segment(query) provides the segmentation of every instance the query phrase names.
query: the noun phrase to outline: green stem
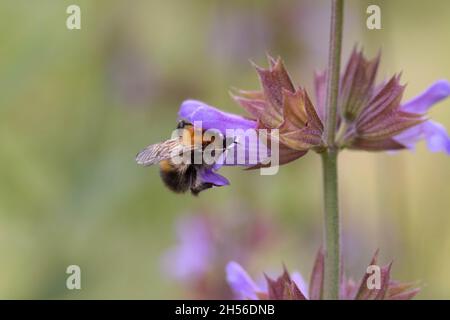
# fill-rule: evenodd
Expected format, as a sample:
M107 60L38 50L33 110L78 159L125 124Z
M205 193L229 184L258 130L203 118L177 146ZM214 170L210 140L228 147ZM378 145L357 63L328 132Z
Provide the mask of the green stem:
M339 299L340 271L340 227L338 197L338 185L337 162L338 150L336 146L335 138L337 122L337 102L339 90L340 67L342 38L343 12L343 0L332 0L332 5L330 35L329 60L327 82L326 117L325 137L327 144L327 148L322 154L324 194L325 254L324 289L324 299Z
M326 109L326 141L329 146L333 146L335 143L335 135L337 123L337 102L339 90L340 65L341 57L343 14L343 0L332 0L331 24L330 31L329 54L328 67L327 86Z
M338 187L337 164L337 160L338 150L329 150L322 153L323 182L324 188L324 209L325 213L324 217L325 231L325 254L324 291L324 299L339 299L340 263L340 226L338 204Z

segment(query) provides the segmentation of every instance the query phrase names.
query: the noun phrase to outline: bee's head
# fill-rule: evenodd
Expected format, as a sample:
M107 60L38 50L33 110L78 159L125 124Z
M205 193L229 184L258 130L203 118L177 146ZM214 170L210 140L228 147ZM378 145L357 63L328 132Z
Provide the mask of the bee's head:
M193 124L187 121L182 119L182 120L179 121L177 125L176 129L183 129L187 127L191 127L192 125Z

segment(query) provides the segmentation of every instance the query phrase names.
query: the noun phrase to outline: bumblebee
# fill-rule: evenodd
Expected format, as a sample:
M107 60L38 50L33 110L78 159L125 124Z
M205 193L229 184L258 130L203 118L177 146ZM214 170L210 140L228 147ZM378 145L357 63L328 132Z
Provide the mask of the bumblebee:
M176 193L184 193L190 190L193 195L197 195L202 191L213 187L212 183L202 181L200 174L201 170L211 169L213 165L206 164L203 159L203 152L208 145L214 143L215 137L205 135L205 131L195 132L194 125L182 119L177 126L179 136L162 142L150 145L137 154L136 158L136 162L141 165L148 166L155 164L159 164L161 178L165 185L172 191ZM226 150L235 141L230 139L226 139L219 131L214 134L220 137L222 142L219 149L214 149L211 153L215 158ZM198 164L194 161L199 155L202 162ZM190 161L179 161L179 156L184 157ZM173 160L178 156L178 161Z

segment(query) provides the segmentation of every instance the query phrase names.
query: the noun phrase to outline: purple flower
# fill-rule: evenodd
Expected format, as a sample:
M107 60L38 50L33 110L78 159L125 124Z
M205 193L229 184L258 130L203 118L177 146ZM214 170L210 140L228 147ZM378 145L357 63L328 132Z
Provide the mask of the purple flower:
M201 124L203 130L213 129L220 131L226 138L230 137L228 130L253 130L259 138L254 142L246 134L240 144L237 135L231 134L236 143L218 158L212 169L204 169L203 180L217 186L227 185L229 181L215 172L223 165L240 165L253 168L267 166L273 152L272 144L274 140L278 152L277 165L285 164L301 157L311 150L321 153L327 147L324 137L326 83L327 73L317 73L315 77L316 106L313 105L305 89L294 85L280 58L276 59L269 56L269 68L265 69L255 66L261 85L261 90L251 91L237 90L232 95L233 99L250 114L249 118L225 112L197 100L188 100L182 103L178 117L189 121L196 126L196 122ZM419 96L406 103L401 103L405 86L400 83L400 75L394 75L387 81L376 84L376 77L380 60L380 55L371 60L366 59L361 51L355 48L341 77L338 104L339 113L335 144L340 150L345 148L372 151L388 151L408 148L412 149L417 142L424 139L431 151L450 153L450 139L444 127L440 124L427 119L426 113L431 106L450 95L450 83L445 80L438 81ZM260 142L259 137L265 135L271 142L266 141ZM260 146L265 146L267 152L260 153ZM241 162L239 158L241 154L245 154Z
M237 115L225 112L200 101L194 100L186 100L181 105L178 116L181 119L187 120L195 125L200 124L203 130L218 130L226 137L235 139L236 143L232 146L220 157L216 161L213 169L217 170L222 166L235 166L256 167L271 156L270 149L265 147L267 143L262 143L264 136L258 136L262 132L258 127L258 122L254 120ZM279 153L281 163L285 163L304 154L306 151L301 151L293 150L281 145ZM219 179L205 180L207 182L212 181L218 187L221 180L228 182L225 178L220 176L212 170L206 170L209 175L214 175Z
M196 100L186 100L181 104L179 112L179 118L187 120L193 123L197 121L202 121L202 128L206 130L212 129L219 130L224 136L227 129L241 129L245 130L250 129L255 129L257 125L256 121L252 120L233 114L224 112L218 109Z
M226 269L226 278L228 283L232 289L235 294L237 299L248 299L255 300L259 299L258 294L263 293L264 289L257 285L244 269L236 262L232 261L227 264Z
M176 223L176 234L179 242L164 254L162 261L163 272L187 287L190 297L194 298L223 299L232 297L231 292L224 279L220 274L229 260L236 259L246 264L248 260L258 253L259 249L266 249L271 242L273 233L273 224L257 215L247 213L240 207L232 212L219 212L213 215L201 214L184 217ZM229 238L231 233L233 237Z
M228 284L232 289L237 299L266 300L303 300L307 299L314 300L318 300L322 299L323 286L324 280L324 250L319 250L314 264L309 286L305 282L299 273L295 273L289 274L285 267L283 274L274 280L265 275L267 285L257 284L239 264L233 261L228 263L226 267L226 276ZM342 276L340 288L340 299L371 300L406 300L411 299L419 292L419 288L410 283L402 283L392 280L390 276L392 263L380 267L380 287L369 289L367 283L370 274L366 272L360 281L359 285L350 278ZM378 250L374 255L369 265L377 267Z
M249 118L225 112L197 100L188 100L182 103L179 112L179 118L187 120L196 126L196 122L201 123L202 129L207 130L212 129L220 131L225 137L230 137L229 130L241 130L232 134L237 143L225 153L223 158L218 160L214 169L217 169L222 165L239 165L256 168L267 165L266 161L272 156L272 141L275 141L279 157L277 165L290 162L306 154L309 149L323 147L322 135L323 125L305 90L301 88L295 88L281 60L269 57L270 69L265 69L255 66L260 79L262 91L246 91L240 90L232 97L252 116ZM254 137L242 131L247 130L254 133Z
M218 169L218 166L215 167L211 169L207 168L202 168L199 172L202 181L205 182L213 184L215 186L224 186L229 185L229 183L228 179L227 179L221 175L215 172L216 169Z
M239 140L242 138L235 135L229 136L230 130L240 130L244 132L248 130L253 130L256 134L257 122L253 120L245 118L241 116L224 112L205 103L195 100L185 100L182 104L179 111L179 118L189 121L195 125L200 124L203 130L218 130L222 135ZM222 155L216 161L213 169L217 170L223 165L238 165L247 166L256 165L258 161L258 156L254 157L253 163L250 163L251 155L257 155L258 141L251 142L248 137L244 137L244 143L234 144ZM220 176L209 168L205 173L208 177L204 180L207 182L213 181L217 187L219 181L226 181L226 186L228 182L224 177ZM238 154L243 154L243 159L238 161Z
M382 151L402 149L407 148L412 149L419 140L425 139L430 150L434 152L441 151L450 154L450 140L443 126L426 118L426 113L431 106L444 99L450 95L450 85L448 81L444 80L437 81L419 96L406 103L401 103L402 96L405 88L400 82L400 75L395 75L388 80L380 84L375 83L377 73L380 60L380 55L371 60L366 59L362 52L355 48L341 77L341 82L338 103L340 114L338 122L337 139L336 143L341 148L361 149L369 151ZM315 84L319 115L324 118L326 86L326 73L318 73L315 78Z
M237 262L232 261L227 264L226 269L226 278L229 285L232 289L237 299L247 300L246 299L252 300L267 299L268 291L269 289L266 283L257 284L248 274ZM290 277L293 283L298 287L300 291L307 292L307 285L300 273L294 272ZM265 279L269 279L267 275Z
M400 84L400 76L396 75L381 84L375 82L381 55L372 60L367 60L362 53L355 48L342 75L338 102L339 114L336 145L340 148L360 149L370 151L384 151L408 148L412 149L417 142L422 139L426 140L430 150L434 152L440 151L450 154L450 138L443 126L426 118L426 113L431 106L450 95L450 83L445 80L438 81L420 95L409 102L402 104L401 99L406 86ZM224 112L198 101L188 100L181 105L179 116L192 122L201 121L204 129L216 129L225 134L227 129L257 129L279 130L279 144L280 164L284 164L303 156L310 148L319 152L326 146L323 139L323 125L325 118L326 73L318 73L315 78L316 100L316 108L311 102L305 90L294 86L281 60L269 57L270 69L265 69L255 66L260 79L262 91L239 91L232 97L251 115L252 119ZM257 150L257 146L245 144L245 153ZM219 161L216 170L224 163ZM231 165L237 165L235 160Z
M213 248L211 242L211 233L208 221L202 217L198 216L183 219L178 222L176 228L176 232L179 244L166 253L163 260L164 269L177 278L183 279L194 278L203 275L206 271L213 256Z
M430 120L428 120L407 130L394 137L395 140L410 149L414 149L415 144L419 141L423 139L427 142L428 149L433 152L444 152L450 155L450 139L445 128L440 124ZM401 109L407 112L420 114L424 114L435 104L446 98L450 95L450 83L446 80L441 80L436 82L418 96L401 106Z

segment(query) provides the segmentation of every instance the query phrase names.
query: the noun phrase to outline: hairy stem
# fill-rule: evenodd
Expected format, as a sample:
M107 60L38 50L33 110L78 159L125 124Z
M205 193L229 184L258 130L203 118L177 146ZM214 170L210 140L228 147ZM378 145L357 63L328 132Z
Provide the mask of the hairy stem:
M325 136L327 144L327 149L322 154L324 197L325 253L324 294L324 299L339 299L340 265L340 227L338 197L338 186L337 163L338 150L336 146L335 138L337 122L337 102L339 90L340 67L342 38L343 12L343 0L332 0L332 4L328 69L327 82L326 113L326 121Z

